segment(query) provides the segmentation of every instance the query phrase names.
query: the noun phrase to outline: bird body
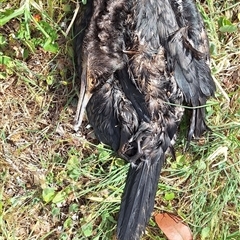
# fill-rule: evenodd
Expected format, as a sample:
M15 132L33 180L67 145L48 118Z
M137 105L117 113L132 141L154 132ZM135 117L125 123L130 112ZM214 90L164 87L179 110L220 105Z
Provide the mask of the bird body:
M76 36L75 45L76 49L77 65L81 79L78 109L75 120L75 130L81 125L84 109L98 139L112 148L121 157L130 163L118 219L117 230L117 239L122 240L138 240L144 232L154 206L154 201L161 169L167 150L174 156L173 144L175 140L178 127L184 112L183 106L185 102L192 107L198 107L206 104L207 98L213 95L215 88L208 65L209 59L208 41L201 17L194 3L190 0L89 0L88 13L80 22L76 22L75 32ZM193 137L199 137L207 128L205 121L205 108L192 109L192 116L188 136L188 141ZM79 29L82 23L85 23L85 31L79 33Z

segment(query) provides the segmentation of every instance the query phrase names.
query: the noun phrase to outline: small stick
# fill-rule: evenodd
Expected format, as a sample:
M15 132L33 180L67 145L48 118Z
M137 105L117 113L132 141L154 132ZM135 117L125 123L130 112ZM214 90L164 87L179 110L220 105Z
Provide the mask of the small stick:
M69 33L71 28L77 16L80 6L79 1L77 0L76 8L75 8L73 17L64 35L65 35L65 38Z

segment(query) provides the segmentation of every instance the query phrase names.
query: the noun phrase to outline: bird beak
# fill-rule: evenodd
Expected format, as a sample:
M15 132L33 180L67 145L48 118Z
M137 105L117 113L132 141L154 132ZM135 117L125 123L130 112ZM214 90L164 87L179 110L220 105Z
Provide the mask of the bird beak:
M77 108L75 117L74 122L74 130L77 132L79 129L82 123L83 118L84 114L84 112L89 101L92 95L89 91L87 87L87 83L86 74L83 73L81 77L81 80L80 93Z

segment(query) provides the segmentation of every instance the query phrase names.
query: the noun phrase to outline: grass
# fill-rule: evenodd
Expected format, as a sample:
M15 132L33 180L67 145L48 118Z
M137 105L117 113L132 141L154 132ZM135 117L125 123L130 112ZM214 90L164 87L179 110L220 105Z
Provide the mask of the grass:
M17 0L10 2L2 1L0 7L0 109L1 113L0 122L0 240L33 239L113 239L121 195L128 166L105 146L98 144L86 122L81 135L73 132L72 123L77 100L76 76L71 45L71 34L64 36L71 21L76 4L70 0L37 2L28 0L22 1L22 5ZM213 132L208 133L199 141L192 141L188 152L183 153L185 142L184 125L180 132L176 145L177 161L167 158L160 181L156 199L155 212L168 211L181 216L189 225L194 235L194 239L204 239L235 240L240 239L240 123L239 119L240 115L240 56L239 23L240 4L236 1L221 1L206 0L197 3L204 18L210 39L213 75L222 88L216 93L216 97L210 100L207 109L207 117L209 125ZM165 239L152 218L143 239Z

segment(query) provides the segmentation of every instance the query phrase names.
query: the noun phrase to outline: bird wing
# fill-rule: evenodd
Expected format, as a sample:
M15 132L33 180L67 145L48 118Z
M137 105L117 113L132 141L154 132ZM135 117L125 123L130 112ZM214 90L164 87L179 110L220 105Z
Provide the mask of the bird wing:
M208 97L213 96L216 88L212 78L209 66L209 49L207 36L200 13L198 11L194 1L190 0L181 1L179 0L164 0L159 2L159 8L157 25L159 34L159 40L164 47L166 52L167 62L169 72L172 73L179 87L183 92L186 103L192 107L193 107L191 121L189 129L188 138L189 141L193 136L198 138L208 128L205 122L205 109L201 106L205 105Z

